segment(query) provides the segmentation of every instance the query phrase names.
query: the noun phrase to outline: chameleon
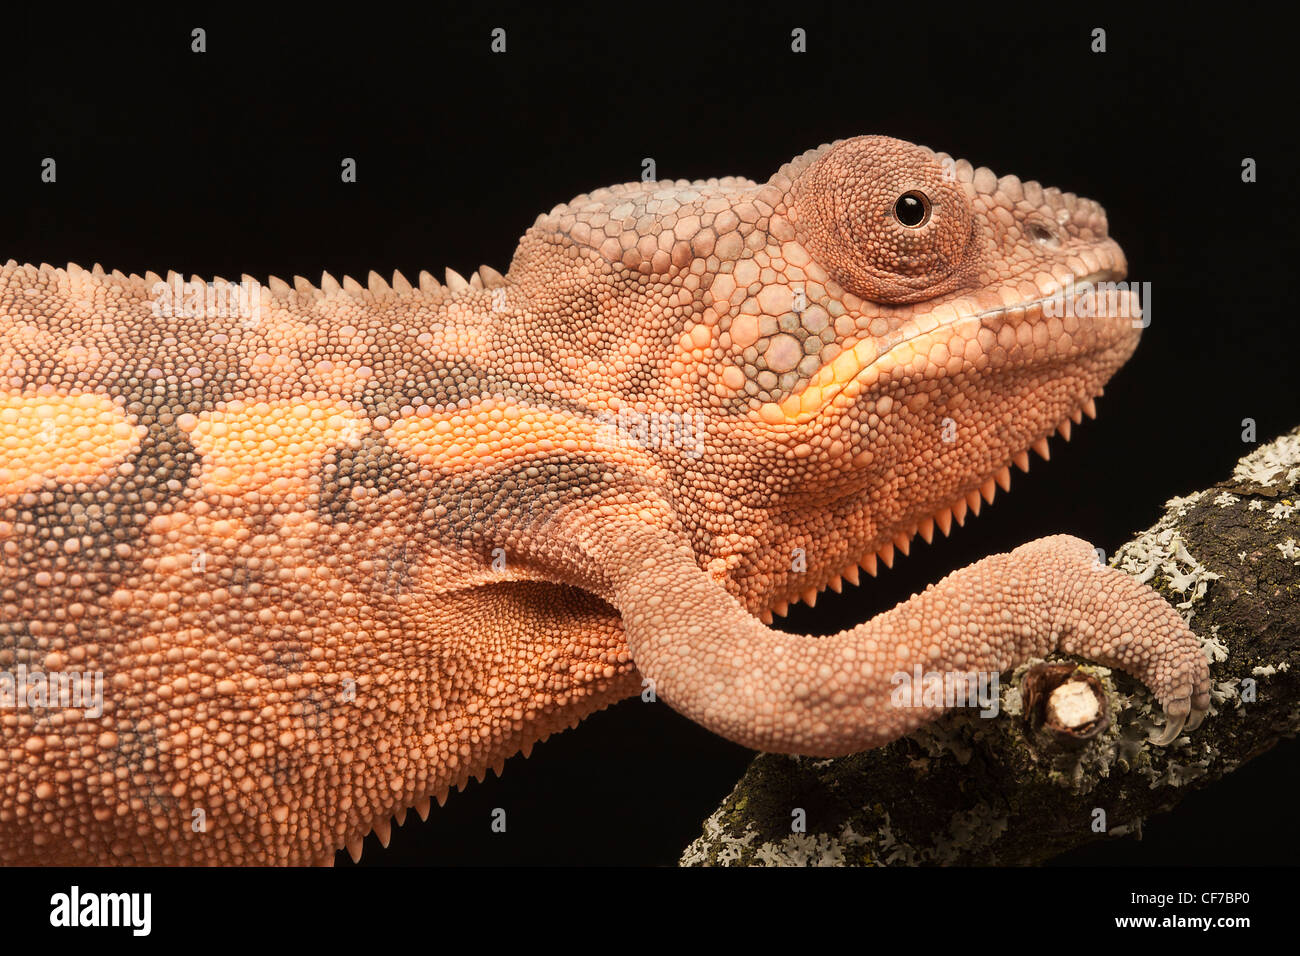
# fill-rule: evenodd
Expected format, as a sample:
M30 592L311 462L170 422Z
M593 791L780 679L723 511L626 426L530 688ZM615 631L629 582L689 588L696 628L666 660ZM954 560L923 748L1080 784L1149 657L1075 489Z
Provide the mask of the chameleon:
M1167 715L1160 745L1196 728L1209 708L1209 665L1193 632L1154 590L1100 561L1092 545L1071 535L1048 536L961 568L890 610L830 637L791 634L772 626L794 604L859 581L978 512L1054 436L1068 437L1139 342L1136 294L1121 287L1128 266L1099 203L886 136L856 136L803 152L762 183L742 178L635 182L592 191L539 216L521 238L507 272L383 277L224 281L8 262L0 273L0 663L11 690L0 684L0 861L27 864L327 864L403 819L595 711L637 693L663 702L709 730L756 750L832 757L880 746L938 718L944 705L894 706L891 677L900 672L1005 672L1031 657L1063 652L1124 670L1147 686ZM57 676L101 677L97 707L55 695Z

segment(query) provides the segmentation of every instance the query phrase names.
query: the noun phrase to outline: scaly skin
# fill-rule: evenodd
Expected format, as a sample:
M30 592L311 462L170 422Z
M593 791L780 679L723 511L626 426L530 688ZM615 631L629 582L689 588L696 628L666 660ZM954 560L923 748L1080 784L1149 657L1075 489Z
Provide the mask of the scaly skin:
M260 314L159 308L158 278L8 264L0 285L0 668L105 672L103 717L55 706L0 710L0 861L48 863L321 863L418 807L650 681L661 699L729 739L762 749L831 756L881 744L935 717L938 710L889 706L894 671L1002 670L1057 648L1123 668L1146 682L1170 715L1169 737L1208 708L1208 669L1194 636L1156 593L1098 562L1086 542L1054 536L972 564L876 619L824 640L773 631L761 621L905 550L914 534L946 533L1056 431L1067 432L1134 348L1140 331L1116 308L1094 318L1045 316L1042 300L1070 278L1121 279L1126 265L1097 204L882 137L858 137L803 154L762 185L739 179L621 185L584 196L541 217L523 238L508 273L404 281L268 283Z

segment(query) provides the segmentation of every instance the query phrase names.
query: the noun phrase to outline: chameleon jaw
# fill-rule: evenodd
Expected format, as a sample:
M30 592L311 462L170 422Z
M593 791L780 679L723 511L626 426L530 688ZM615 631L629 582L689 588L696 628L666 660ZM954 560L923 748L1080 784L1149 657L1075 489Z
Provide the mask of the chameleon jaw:
M1009 493L1012 465L1028 473L1031 450L1047 461L1050 456L1048 440L1057 434L1069 442L1073 425L1081 424L1084 416L1096 419L1095 399L1105 394L1100 388L1095 394L1084 399L1049 431L1013 455L1001 466L926 517L912 523L909 529L898 531L835 574L825 584L810 587L769 604L758 611L758 616L765 624L772 625L775 616L787 616L791 605L802 602L815 607L819 594L828 588L841 594L844 580L857 587L860 582L859 569L875 578L882 562L886 568L892 568L896 551L908 556L912 539L919 534L927 544L932 543L936 526L945 536L950 536L953 519L962 527L968 513L978 516L984 503L992 504L998 487Z

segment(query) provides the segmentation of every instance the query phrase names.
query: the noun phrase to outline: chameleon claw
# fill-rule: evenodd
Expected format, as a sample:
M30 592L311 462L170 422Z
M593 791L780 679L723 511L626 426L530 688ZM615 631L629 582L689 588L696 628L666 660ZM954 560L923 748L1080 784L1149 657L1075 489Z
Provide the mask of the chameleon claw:
M1171 702L1165 706L1166 722L1164 731L1158 735L1153 735L1148 738L1149 742L1156 746L1165 746L1175 741L1181 734L1194 732L1201 725L1208 711L1209 704L1208 693L1203 691L1194 694L1190 700L1184 697Z
M1190 696L1179 696L1165 704L1166 723L1164 731L1158 735L1153 735L1148 738L1149 742L1156 746L1166 746L1178 738L1181 734L1193 732L1200 727L1209 710L1210 702L1208 674L1192 685Z
M1148 742L1155 746L1166 746L1174 742L1183 732L1188 714L1173 714L1166 711L1167 718L1164 731L1158 735L1148 736Z

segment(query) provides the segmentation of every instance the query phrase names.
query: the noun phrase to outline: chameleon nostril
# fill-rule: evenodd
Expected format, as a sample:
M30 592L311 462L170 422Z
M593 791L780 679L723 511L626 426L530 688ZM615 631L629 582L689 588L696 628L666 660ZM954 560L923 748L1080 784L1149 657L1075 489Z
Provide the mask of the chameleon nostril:
M1027 233L1031 239L1041 245L1051 247L1055 247L1060 245L1060 241L1056 233L1044 224L1037 222L1032 222L1027 225Z

